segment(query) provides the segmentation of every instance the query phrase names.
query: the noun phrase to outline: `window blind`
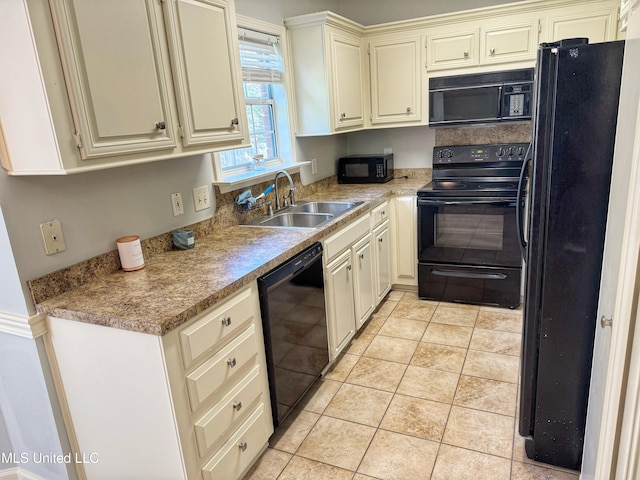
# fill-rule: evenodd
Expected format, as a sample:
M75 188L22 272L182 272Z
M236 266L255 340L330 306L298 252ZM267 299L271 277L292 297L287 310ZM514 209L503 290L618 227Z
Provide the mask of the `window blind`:
M255 31L246 29L239 29L239 39L240 57L243 79L244 82L266 83L279 83L283 81L283 68L281 55L279 51L279 37L274 35L270 35Z

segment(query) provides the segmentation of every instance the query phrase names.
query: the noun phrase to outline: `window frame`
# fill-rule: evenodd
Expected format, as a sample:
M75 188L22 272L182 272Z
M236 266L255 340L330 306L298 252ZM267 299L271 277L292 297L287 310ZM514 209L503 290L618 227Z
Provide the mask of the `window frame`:
M284 27L243 16L237 15L237 27L257 31L280 37L279 48L283 64L283 82L278 84L272 84L272 88L274 127L276 131L276 140L278 152L278 158L267 162L265 170L252 170L247 167L230 170L222 169L219 152L213 152L212 157L214 176L213 184L218 186L223 193L264 181L267 177L271 178L276 171L284 169L290 172L298 171L301 166L310 162L297 162L294 145L295 136L293 129L294 122L293 101L289 71L286 38L286 31ZM250 103L244 97L242 100L245 105ZM244 94L244 80L243 82L243 96ZM277 88L279 93L274 92Z

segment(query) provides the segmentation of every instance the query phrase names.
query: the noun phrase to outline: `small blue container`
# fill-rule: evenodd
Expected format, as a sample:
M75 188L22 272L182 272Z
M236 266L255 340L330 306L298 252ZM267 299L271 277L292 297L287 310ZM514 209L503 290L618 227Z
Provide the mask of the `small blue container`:
M189 229L182 230L177 230L172 232L173 242L174 247L179 250L183 250L192 249L195 247L195 241L193 231Z

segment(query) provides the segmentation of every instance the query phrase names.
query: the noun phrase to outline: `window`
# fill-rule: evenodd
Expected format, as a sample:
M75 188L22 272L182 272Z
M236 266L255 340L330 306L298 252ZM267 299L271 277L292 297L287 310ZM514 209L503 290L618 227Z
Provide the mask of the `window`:
M280 36L239 26L239 46L249 135L251 147L224 151L216 155L216 176L224 180L235 179L243 180L260 174L260 170L281 168L293 162L291 146L289 120L284 81L284 71ZM256 158L261 158L262 168L256 171ZM252 23L248 18L242 23Z

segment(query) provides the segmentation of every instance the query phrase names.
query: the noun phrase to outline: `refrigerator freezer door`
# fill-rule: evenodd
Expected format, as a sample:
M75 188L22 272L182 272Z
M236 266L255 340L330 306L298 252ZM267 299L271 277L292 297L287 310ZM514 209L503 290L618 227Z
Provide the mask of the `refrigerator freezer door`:
M527 442L527 453L536 460L576 470L581 465L591 364L613 154L624 42L608 43L540 49L538 112L534 133L535 163L528 252L521 395L520 434L532 437Z

